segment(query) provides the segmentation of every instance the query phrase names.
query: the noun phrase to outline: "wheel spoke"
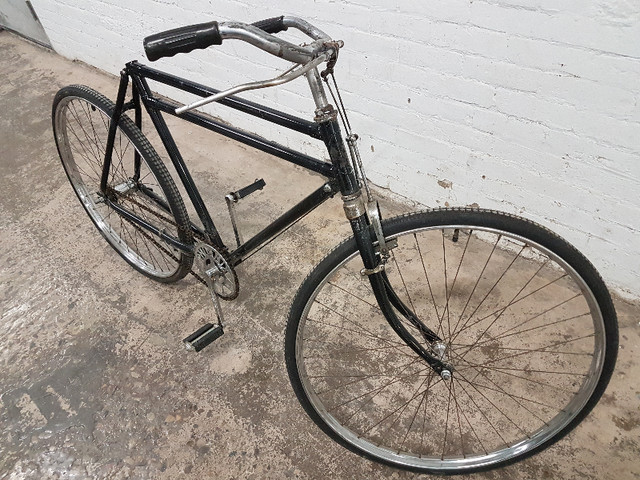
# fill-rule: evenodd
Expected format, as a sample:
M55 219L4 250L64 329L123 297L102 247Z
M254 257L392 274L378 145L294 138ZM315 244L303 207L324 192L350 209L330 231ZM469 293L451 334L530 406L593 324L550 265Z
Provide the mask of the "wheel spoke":
M287 334L287 352L297 363L289 365L292 381L303 386L297 389L336 438L345 439L357 449L387 462L428 472L449 473L475 470L510 461L561 436L565 428L594 393L604 360L604 322L593 305L597 304L575 267L541 245L505 228L512 223L520 230L522 221L492 212L464 213L448 212L453 224L432 226L431 215L442 215L438 211L415 215L415 221L402 218L389 222L397 232L384 277L418 321L436 332L445 348L431 344L419 334L416 338L427 351L434 351L451 368L452 378L444 380L396 334L376 300L370 284L358 276L362 264L357 251L348 252L349 243L330 254L331 267L322 266L322 274L312 274L299 293L309 295L291 313ZM465 224L455 218L477 217L478 223ZM542 229L537 235L551 235Z
M73 186L87 211L104 236L125 259L143 273L162 281L174 281L188 273L192 260L185 259L178 250L173 255L159 238L116 213L102 197L100 188L107 138L111 122L109 113L114 107L107 100L83 87L68 87L69 93L56 101L56 109L54 113L54 125L61 158ZM166 192L175 191L175 187L167 188L159 181L153 171L167 170L141 133L132 134L137 127L124 115L116 131L109 175L105 196L111 201L117 203L138 217L175 237L190 241L190 237L181 232L180 224L188 224L186 213L179 198L173 199L181 205L180 223L175 218L175 214L160 205L171 205ZM137 193L137 187L133 182L135 153L140 156L141 166L140 178L147 179L147 183L162 204L157 203ZM169 173L162 173L166 184Z

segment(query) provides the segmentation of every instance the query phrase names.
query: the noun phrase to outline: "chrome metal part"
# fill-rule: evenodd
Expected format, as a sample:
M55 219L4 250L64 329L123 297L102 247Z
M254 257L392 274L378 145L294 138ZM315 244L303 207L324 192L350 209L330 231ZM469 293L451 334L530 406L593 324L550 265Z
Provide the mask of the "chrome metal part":
M360 180L365 189L367 196L367 201L372 203L373 199L368 183L359 151L357 144L358 134L350 133L347 137L347 142L353 165Z
M294 63L301 64L306 63L318 53L327 39L316 40L310 44L305 46L296 45L273 35L267 33L255 26L239 22L220 22L218 25L220 35L223 40L230 39L235 39L244 41L266 52Z
M329 105L326 96L320 75L317 68L315 68L306 73L306 75L315 104L317 109L324 109Z
M342 200L345 201L349 201L354 200L361 196L361 192L358 191L354 193L349 195L342 196Z
M236 298L239 291L239 282L235 271L222 254L212 246L203 242L196 240L194 248L195 256L195 264L201 275L204 279L210 291L215 305L218 297L228 300Z
M437 357L440 361L444 362L447 361L447 348L446 346L443 342L439 341L431 344L431 348L433 352Z
M237 199L231 194L225 195L225 200L227 204L231 221L235 236L238 248L243 243L243 239L237 225L235 210L235 204L237 203Z
M378 202L374 200L367 201L366 208L367 216L372 227L374 231L378 244L379 252L383 257L388 255L388 250L382 229L381 222L381 218L379 209Z
M430 344L431 350L438 360L443 363L445 368L441 369L440 375L443 380L450 380L452 377L452 373L453 367L448 362L447 346L443 341L437 341Z
M283 16L283 24L288 27L296 28L310 37L316 40L328 41L330 38L327 34L322 31L301 18L292 16Z
M337 117L337 112L330 104L325 107L316 109L315 114L314 121L317 123L322 123L327 122L333 120Z
M327 183L323 186L323 190L328 193L329 192L333 191L332 190L331 184Z
M222 39L238 39L251 44L271 54L299 64L305 63L320 53L325 47L325 43L331 41L330 37L321 30L300 18L291 16L283 16L283 24L287 27L298 29L313 40L309 45L297 45L270 34L255 26L239 22L221 22L217 25Z
M360 191L356 192L358 193L348 196L343 196L344 209L347 219L352 220L366 214L366 209L365 204Z
M218 101L224 98L244 91L271 87L281 85L289 82L301 76L314 69L319 65L327 60L331 56L327 53L321 53L318 57L314 58L304 65L294 67L284 72L280 75L268 80L252 82L236 86L199 100L188 105L176 108L175 113L178 115L213 102Z
M385 270L385 263L384 261L380 261L380 262L377 266L372 269L363 268L360 272L361 276L368 276L374 274L379 273Z
M112 187L115 191L122 195L124 195L127 193L131 190L135 189L137 185L135 181L132 178L127 181L119 184Z
M398 246L398 242L395 238L393 239L386 239L385 242L386 251L387 253ZM379 245L376 245L376 251L381 254L381 251Z
M224 321L224 317L220 303L220 299L215 292L214 285L213 281L208 275L204 274L204 278L206 279L207 285L209 289L212 301L214 305L214 309L216 316L217 321L220 326L225 326Z

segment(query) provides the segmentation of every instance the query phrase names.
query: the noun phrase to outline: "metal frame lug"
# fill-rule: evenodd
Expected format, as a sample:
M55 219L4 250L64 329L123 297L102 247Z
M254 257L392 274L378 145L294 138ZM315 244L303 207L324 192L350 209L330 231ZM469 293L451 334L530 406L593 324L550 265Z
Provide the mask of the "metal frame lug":
M347 219L353 220L362 216L366 214L366 207L360 191L357 193L352 195L342 197L344 204L343 206Z
M322 123L334 120L337 118L337 112L332 105L328 105L323 107L315 109L315 114L314 121L317 123Z

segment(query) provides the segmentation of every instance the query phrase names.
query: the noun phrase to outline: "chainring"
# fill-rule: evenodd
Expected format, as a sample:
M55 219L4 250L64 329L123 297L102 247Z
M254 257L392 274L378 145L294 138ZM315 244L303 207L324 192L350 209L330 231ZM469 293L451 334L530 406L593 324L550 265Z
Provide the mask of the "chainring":
M195 261L200 274L204 277L210 287L219 298L226 300L233 300L239 295L239 281L234 268L230 265L225 256L211 245L196 240L195 249Z

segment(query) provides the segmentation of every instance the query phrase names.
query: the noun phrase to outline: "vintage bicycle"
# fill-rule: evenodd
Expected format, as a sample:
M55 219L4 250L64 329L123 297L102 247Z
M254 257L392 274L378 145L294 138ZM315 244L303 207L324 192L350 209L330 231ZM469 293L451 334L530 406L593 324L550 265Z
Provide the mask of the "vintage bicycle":
M334 75L341 43L300 18L284 16L253 23L211 22L179 28L147 37L143 43L149 61L219 44L228 39L240 40L293 63L291 68L275 78L220 91L132 61L123 68L115 104L89 87L74 85L59 90L53 102L53 127L60 158L76 195L103 237L134 269L159 282L176 282L191 273L209 288L217 319L185 338L185 345L198 352L223 334L223 315L219 299L232 300L238 296L239 282L235 267L326 200L339 195L354 235L334 248L304 280L291 306L285 336L285 359L293 389L310 418L331 438L358 454L399 468L432 473L465 473L499 467L532 455L559 440L585 418L601 397L614 370L618 340L616 316L610 296L594 266L575 248L544 227L513 215L475 208L451 208L420 211L384 221L369 185ZM170 114L323 175L324 184L246 242L237 228L235 203L266 185L261 179L226 196L235 236L234 247L223 241L164 120ZM328 159L318 159L234 127L196 109L213 101L324 142ZM280 85L305 76L316 107L313 121L297 117L235 96L243 91ZM190 221L183 199L164 163L141 131L143 106L154 125L201 224ZM203 97L188 106L160 96L149 89L148 79ZM300 46L275 35L290 28L299 30L311 39Z

